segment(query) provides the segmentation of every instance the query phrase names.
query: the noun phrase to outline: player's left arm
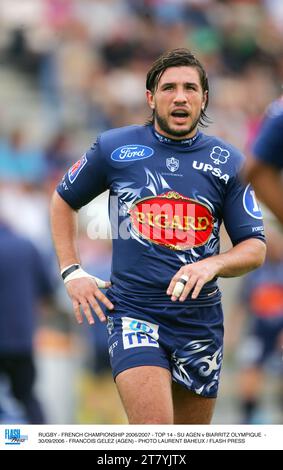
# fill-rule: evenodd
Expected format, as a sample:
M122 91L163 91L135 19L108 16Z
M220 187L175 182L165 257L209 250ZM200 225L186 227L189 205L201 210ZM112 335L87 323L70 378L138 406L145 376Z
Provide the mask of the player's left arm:
M217 277L231 277L240 276L248 272L261 266L265 260L266 248L264 240L262 214L251 185L244 187L241 180L238 175L238 169L243 160L239 153L235 165L234 175L231 175L226 190L222 214L225 227L234 247L225 252L182 267L175 275L170 282L167 292L173 301L178 299L183 302L192 291L192 299L197 298L204 284L212 280Z
M171 300L176 301L177 297L172 295L176 284L183 275L187 276L188 280L179 299L183 302L192 291L192 299L197 298L204 285L216 277L233 277L240 276L248 272L261 266L264 262L266 250L266 245L262 240L255 238L250 238L241 242L226 252L212 257L207 258L197 262L183 266L175 275L172 279L167 290L167 294L171 296Z

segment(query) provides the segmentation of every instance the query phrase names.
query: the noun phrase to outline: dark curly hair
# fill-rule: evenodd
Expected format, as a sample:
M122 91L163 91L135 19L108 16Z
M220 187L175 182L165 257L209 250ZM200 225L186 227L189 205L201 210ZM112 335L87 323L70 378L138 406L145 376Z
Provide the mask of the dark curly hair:
M206 127L211 122L205 111L208 105L209 87L207 75L203 66L190 50L183 48L178 48L165 53L158 58L153 64L147 74L146 81L146 89L154 93L163 74L167 68L172 67L188 66L195 67L198 71L203 93L207 92L207 98L205 108L201 111L199 123L201 126ZM149 124L153 124L154 120L154 110L148 123Z

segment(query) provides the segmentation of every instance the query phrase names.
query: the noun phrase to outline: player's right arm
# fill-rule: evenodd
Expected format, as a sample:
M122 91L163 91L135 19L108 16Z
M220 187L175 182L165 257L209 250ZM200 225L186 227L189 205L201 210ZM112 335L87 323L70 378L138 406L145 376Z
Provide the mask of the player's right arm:
M58 186L53 196L51 204L51 227L55 248L59 262L61 272L72 265L80 263L77 241L78 224L77 215L77 211L83 206L107 189L107 166L98 140L82 158L74 164L64 176L61 182ZM80 270L80 276L76 276L77 270L70 276L66 277L64 281L69 295L72 301L75 314L78 322L82 323L83 319L81 309L84 313L89 323L93 325L94 321L91 311L91 306L101 321L105 321L106 318L99 305L97 300L101 301L109 310L113 309L113 305L105 295L100 291L94 278ZM106 283L105 287L109 287L111 283Z
M73 209L63 200L56 190L51 201L51 227L53 239L61 271L68 266L75 264L80 264L80 260L77 245L77 212ZM97 286L95 280L88 277L70 280L66 283L66 287L68 294L71 299L77 322L82 324L83 320L81 309L84 313L89 323L93 325L94 321L90 306L91 306L102 323L107 320L97 301L101 301L108 309L113 309L113 305L101 291ZM109 287L110 283L106 286Z

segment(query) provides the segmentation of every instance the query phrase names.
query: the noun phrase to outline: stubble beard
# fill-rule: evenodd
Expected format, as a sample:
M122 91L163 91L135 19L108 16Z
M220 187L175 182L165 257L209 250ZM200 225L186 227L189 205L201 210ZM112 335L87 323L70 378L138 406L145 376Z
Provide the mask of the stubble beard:
M196 129L200 119L200 115L192 122L191 126L186 129L182 129L178 130L174 129L169 125L167 120L158 114L158 112L155 108L154 117L159 126L162 131L174 138L181 138L185 137Z

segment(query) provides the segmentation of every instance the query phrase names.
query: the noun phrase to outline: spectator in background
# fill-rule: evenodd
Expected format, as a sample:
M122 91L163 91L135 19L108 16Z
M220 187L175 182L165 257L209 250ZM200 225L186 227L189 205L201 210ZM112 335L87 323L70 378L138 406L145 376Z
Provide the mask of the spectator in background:
M26 142L27 136L22 128L14 128L10 134L9 138L0 140L0 166L1 170L0 179L1 182L24 182L29 183L42 182L45 175L45 166L43 158L43 152L39 149L34 148Z
M283 183L281 175L281 171L283 168L283 96L281 98L270 105L268 111L253 147L251 157L248 161L246 167L246 176L251 182L258 196L271 210L283 225Z
M47 297L52 293L52 285L46 268L42 259L32 243L24 237L17 235L0 220L0 296L1 300L0 317L0 378L3 374L9 381L13 395L23 407L27 422L31 424L41 424L45 421L41 407L33 391L36 374L33 353L33 337L35 330L38 301Z
M230 345L236 345L238 351L237 355L241 365L241 370L239 378L239 398L243 424L254 424L258 421L257 414L262 396L264 385L264 380L266 373L271 372L271 367L279 364L279 374L282 386L283 372L281 355L283 344L283 235L273 229L267 231L267 260L263 266L245 277L240 292L240 302L235 308L231 320L233 327L233 339L230 332ZM247 332L239 349L238 341L244 323L248 323L246 328Z
M71 151L72 146L69 134L64 131L59 131L48 144L45 153L45 159L47 168L47 172L50 178L58 178L66 169L73 159L72 150Z

